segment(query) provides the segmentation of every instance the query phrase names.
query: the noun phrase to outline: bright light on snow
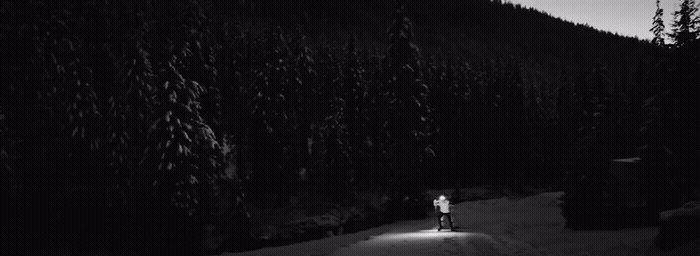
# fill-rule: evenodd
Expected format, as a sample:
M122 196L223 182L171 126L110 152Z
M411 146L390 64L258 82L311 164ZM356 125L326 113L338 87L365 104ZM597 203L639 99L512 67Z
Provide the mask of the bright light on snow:
M466 237L476 235L473 233L464 232L442 231L438 231L435 229L431 229L427 230L423 230L415 232L397 233L390 233L382 235L382 239L391 240L411 240L430 239L450 237Z

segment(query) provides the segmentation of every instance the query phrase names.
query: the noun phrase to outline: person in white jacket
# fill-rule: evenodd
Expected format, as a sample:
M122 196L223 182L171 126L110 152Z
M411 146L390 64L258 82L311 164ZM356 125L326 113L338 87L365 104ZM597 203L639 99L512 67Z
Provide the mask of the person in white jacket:
M439 206L438 222L439 226L438 231L439 231L443 228L442 221L443 216L446 216L449 222L451 231L455 231L454 227L453 226L452 220L450 212L450 208L452 207L449 200L448 201L444 195L440 195L439 199L434 199L433 204L436 208L436 210Z

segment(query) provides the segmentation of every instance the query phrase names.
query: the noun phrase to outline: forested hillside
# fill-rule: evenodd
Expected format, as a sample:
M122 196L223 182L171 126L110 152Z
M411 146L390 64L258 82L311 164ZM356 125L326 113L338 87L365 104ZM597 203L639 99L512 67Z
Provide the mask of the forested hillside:
M689 9L673 27L673 43L666 45L625 38L557 20L536 11L491 1L200 1L80 1L1 1L0 10L0 151L3 233L17 239L15 250L141 251L149 255L198 255L226 250L235 251L308 239L345 229L348 233L389 221L422 218L431 207L425 200L425 190L498 185L520 194L530 187L567 191L565 217L585 205L594 218L613 215L612 221L626 218L623 202L613 200L617 181L607 175L610 159L640 156L648 174L639 183L649 187L649 212L677 207L694 196L698 155L698 28L689 21L698 16ZM571 226L586 228L596 225L576 219Z
M614 84L632 85L636 69L648 67L656 54L649 42L597 30L584 24L574 24L535 10L517 5L488 0L437 0L433 1L408 1L407 15L412 21L416 36L415 41L424 56L433 56L444 61L450 60L488 58L514 59L521 63L533 80L553 82L560 71L564 70L572 76L583 71L590 71L594 64L604 64L612 71ZM215 6L228 6L214 10L238 9L235 19L242 22L264 26L268 24L278 24L291 29L300 27L313 42L323 38L342 42L350 34L358 36L361 47L383 49L388 42L384 35L389 18L386 14L395 8L393 1L332 1L307 0L285 1L247 0L234 4L223 1L213 1Z

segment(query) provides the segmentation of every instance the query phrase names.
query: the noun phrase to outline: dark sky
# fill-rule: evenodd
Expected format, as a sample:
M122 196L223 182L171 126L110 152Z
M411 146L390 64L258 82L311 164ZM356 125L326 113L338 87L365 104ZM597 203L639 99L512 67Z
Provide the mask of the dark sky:
M508 2L534 8L575 23L587 24L598 29L609 31L623 35L637 37L641 39L651 39L653 36L649 30L651 27L656 8L655 4L656 0L504 0L504 2ZM667 32L671 31L672 14L676 11L681 0L660 0L661 9L664 9L664 18Z

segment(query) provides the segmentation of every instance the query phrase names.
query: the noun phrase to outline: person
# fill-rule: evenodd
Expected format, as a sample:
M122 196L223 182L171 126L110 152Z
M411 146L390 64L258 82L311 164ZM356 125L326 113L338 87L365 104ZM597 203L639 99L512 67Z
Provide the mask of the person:
M438 216L438 222L439 226L438 231L439 231L443 228L442 221L443 216L446 216L449 222L451 231L455 231L455 230L453 226L452 220L450 212L450 208L452 207L449 200L446 199L444 195L440 195L438 200L437 198L433 201L433 205L438 209L439 207Z

